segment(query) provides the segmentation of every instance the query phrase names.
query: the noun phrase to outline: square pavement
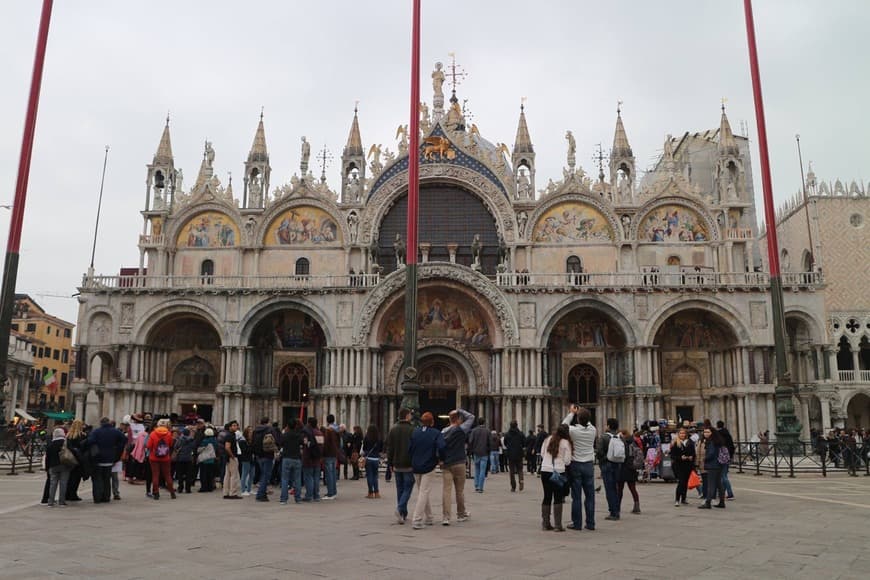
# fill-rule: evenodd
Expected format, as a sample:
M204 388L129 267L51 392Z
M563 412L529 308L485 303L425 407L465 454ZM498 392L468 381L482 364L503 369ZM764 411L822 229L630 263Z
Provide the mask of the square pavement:
M281 506L274 489L269 503L221 500L221 492L184 494L174 501L164 492L159 502L145 498L144 487L122 483L122 501L93 506L87 484L79 491L85 501L63 508L38 505L44 474L0 475L0 578L231 578L235 579L308 578L371 578L381 580L427 576L470 579L557 578L657 579L661 578L726 579L739 578L838 579L867 578L870 573L870 541L866 538L870 504L870 477L802 477L794 479L730 474L737 498L723 510L699 510L695 492L690 491L690 506L673 507L674 484L638 484L643 514L630 515L630 497L620 522L605 521L606 504L603 492L596 494L596 531L543 532L540 528L541 482L527 474L525 492L510 493L507 473L489 476L484 494L474 493L472 481L466 481L466 501L472 517L466 522L440 526L441 485L433 490L432 503L437 525L418 530L394 522L395 488L380 477L381 500L366 499L365 481L340 481L337 501Z

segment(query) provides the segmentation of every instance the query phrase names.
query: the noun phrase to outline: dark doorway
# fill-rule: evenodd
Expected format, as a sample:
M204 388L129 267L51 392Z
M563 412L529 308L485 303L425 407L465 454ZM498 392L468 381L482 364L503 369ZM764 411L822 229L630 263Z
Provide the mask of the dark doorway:
M213 405L209 404L181 404L181 414L183 418L194 417L202 418L204 421L209 422L212 420L213 410Z
M693 406L676 406L675 410L678 420L678 424L682 424L683 421L687 421L694 422L694 410Z
M436 388L430 389L425 388L420 391L420 408L422 412L430 411L435 417L436 427L442 428L448 425L448 413L452 410L457 408L456 399L456 391L448 389L438 389Z

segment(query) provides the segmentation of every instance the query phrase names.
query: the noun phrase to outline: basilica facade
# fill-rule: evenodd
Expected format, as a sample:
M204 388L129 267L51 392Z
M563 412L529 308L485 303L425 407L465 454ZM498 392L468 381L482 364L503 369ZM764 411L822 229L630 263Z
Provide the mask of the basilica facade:
M567 153L562 176L536 176L535 150L522 106L513 147L491 143L463 114L455 94L446 100L437 77L433 72L434 100L421 106L421 150L409 151L406 127L399 127L395 154L379 144L364 147L356 110L341 158L341 184L337 192L309 169L310 151L304 137L299 172L286 184L270 184L271 168L262 116L244 167L243 184L221 183L215 173L215 149L207 142L196 181L187 188L174 162L168 121L147 174L139 266L108 277L87 273L80 288L78 375L73 388L78 416L119 418L134 411L201 415L217 423L233 419L252 425L264 414L278 421L333 413L347 425L392 424L399 404L404 334L404 235L409 161L420 162L420 253L417 331L421 408L442 416L461 405L501 429L515 418L525 430L560 419L569 401L591 408L599 427L610 416L629 426L651 419L723 419L741 439L775 427L773 341L768 274L762 271L747 139L734 135L723 107L717 129L668 138L657 166L640 180L621 112L617 112L610 159L589 176L577 163L573 133L565 133ZM808 326L812 349L827 343L818 272L786 274L786 310ZM832 372L821 357L821 373Z

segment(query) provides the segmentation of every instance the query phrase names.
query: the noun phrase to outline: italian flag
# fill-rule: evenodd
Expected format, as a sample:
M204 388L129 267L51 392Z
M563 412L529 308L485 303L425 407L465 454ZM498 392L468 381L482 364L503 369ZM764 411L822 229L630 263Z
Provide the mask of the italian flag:
M43 381L44 385L49 391L53 393L57 390L58 384L56 377L53 370L49 370L47 374L43 376Z

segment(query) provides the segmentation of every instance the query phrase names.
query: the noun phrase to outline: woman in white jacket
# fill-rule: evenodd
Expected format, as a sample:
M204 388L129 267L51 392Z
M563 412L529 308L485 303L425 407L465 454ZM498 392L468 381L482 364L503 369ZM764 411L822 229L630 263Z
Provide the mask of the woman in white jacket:
M541 470L541 478L544 494L542 505L542 530L565 531L562 525L563 504L569 488L565 475L566 469L571 460L573 450L568 425L560 425L553 435L549 437L543 442L540 453L542 459ZM562 483L554 482L554 472L561 478ZM551 505L554 525L551 525L550 519Z

